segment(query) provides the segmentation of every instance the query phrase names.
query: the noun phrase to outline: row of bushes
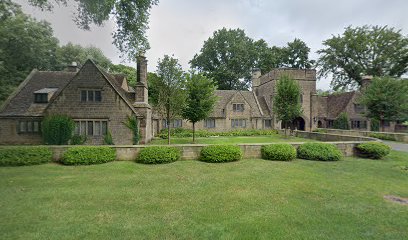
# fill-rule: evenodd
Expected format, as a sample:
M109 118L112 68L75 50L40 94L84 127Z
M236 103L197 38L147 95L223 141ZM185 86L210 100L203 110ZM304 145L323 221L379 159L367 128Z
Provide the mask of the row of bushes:
M391 135L387 134L379 133L371 133L370 132L369 137L371 137L383 140L396 141L395 137Z
M305 143L297 148L289 144L276 144L261 146L262 159L288 161L297 158L312 160L329 161L336 161L341 159L342 155L335 145L324 143ZM52 162L52 153L50 149L46 147L2 147L0 150L0 166L11 166L32 165ZM105 146L77 146L70 148L64 152L61 162L66 165L85 165L105 163L116 160L116 149ZM242 159L243 155L239 146L233 145L210 145L202 148L199 159L201 161L215 163L237 161ZM144 147L140 152L136 161L141 163L150 164L170 163L179 160L181 156L180 149L175 147L159 146ZM379 142L370 142L357 145L357 149L361 157L379 159L389 154L391 150L389 146Z
M204 130L196 130L195 132L195 136L198 137L224 136L254 136L269 135L278 134L277 130L261 130L251 129L249 130L237 130L225 132L212 132ZM170 135L174 137L181 137L179 138L188 137L192 137L193 135L193 131L189 129L180 128L170 129ZM158 135L158 137L165 139L168 137L168 130L166 129L162 129Z

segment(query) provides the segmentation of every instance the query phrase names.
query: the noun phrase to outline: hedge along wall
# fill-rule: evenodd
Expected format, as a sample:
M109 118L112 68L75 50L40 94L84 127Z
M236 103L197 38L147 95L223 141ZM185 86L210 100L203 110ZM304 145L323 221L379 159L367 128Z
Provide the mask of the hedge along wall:
M395 139L395 141L408 143L408 134L406 133L402 133L382 132L362 131L351 130L347 130L331 129L322 128L322 130L326 131L329 134L345 135L352 136L368 137L372 134L381 134L386 136L391 137Z
M294 131L294 136L302 138L304 138L316 140L324 142L336 142L340 141L344 142L349 141L360 141L358 142L367 141L377 141L377 139L369 137L354 135L331 134L331 133L310 132L302 131Z
M117 153L116 156L116 160L125 161L133 161L138 155L141 149L150 146L155 146L153 145L136 145L132 146L130 145L122 146L118 145L110 146L110 147L115 148ZM198 159L200 154L201 149L209 144L180 144L171 146L180 148L181 152L181 160L191 160ZM241 149L243 153L243 158L261 158L261 148L263 145L276 144L274 143L264 143L260 144L237 144ZM329 142L337 146L344 156L357 156L357 153L355 149L357 145L367 141L351 141L347 142ZM62 156L65 150L73 146L48 146L53 152L53 160L58 161ZM303 143L298 142L296 143L288 143L297 148L297 147Z

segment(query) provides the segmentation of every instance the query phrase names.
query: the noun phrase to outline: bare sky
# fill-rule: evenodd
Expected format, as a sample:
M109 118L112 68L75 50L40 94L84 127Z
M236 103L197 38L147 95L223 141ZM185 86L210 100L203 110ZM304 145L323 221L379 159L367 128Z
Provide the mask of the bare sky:
M400 29L404 34L408 34L408 0L308 0L198 0L160 0L159 5L153 7L150 19L150 28L147 34L152 48L146 54L149 64L148 71L155 71L158 59L167 54L176 56L186 71L189 67L189 62L195 54L199 52L205 40L212 36L213 32L223 27L244 29L248 36L256 40L262 38L266 40L270 45L282 46L295 38L299 38L307 43L311 50L310 59L317 59L316 51L322 47L322 41L328 38L333 34L340 34L348 25L361 26L366 24L373 25L386 25ZM91 31L82 31L72 22L73 8L69 7L54 8L53 13L43 12L28 5L26 0L13 0L23 6L23 11L38 19L43 19L51 23L54 30L54 35L59 39L61 44L69 42L85 46L93 45L103 50L104 54L115 63L121 63L118 51L112 44L112 33L114 24L107 22L104 27L93 27ZM323 79L318 82L318 88L329 89L329 79ZM136 65L133 63L125 63L129 65Z

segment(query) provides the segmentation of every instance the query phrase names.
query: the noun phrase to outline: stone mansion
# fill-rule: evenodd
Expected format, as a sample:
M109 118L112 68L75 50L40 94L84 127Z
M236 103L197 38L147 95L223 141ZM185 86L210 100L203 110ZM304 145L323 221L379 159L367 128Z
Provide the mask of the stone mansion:
M109 131L113 138L114 143L123 145L132 144L132 133L124 124L127 118L133 115L138 118L142 144L148 142L162 129L167 127L167 123L160 116L148 103L147 66L147 60L143 57L139 57L137 64L137 82L135 86L129 86L125 76L121 74L111 74L102 69L89 59L80 69L75 66L70 66L64 71L39 71L34 69L0 108L0 144L41 144L41 121L46 115L58 114L69 115L75 122L75 134L87 135L87 144L103 144L103 136ZM272 108L275 84L282 74L288 74L299 83L302 92L300 101L302 105L303 114L292 123L299 130L311 131L319 127L331 127L334 121L342 112L346 112L350 118L352 128L359 129L369 129L369 121L363 116L364 108L356 102L360 92L351 92L323 97L319 97L316 93L316 71L309 69L275 69L263 75L259 70L254 70L252 78L252 91L222 90L216 90L217 101L213 110L208 119L196 124L196 129L205 129L211 131L228 131L236 129L281 129L281 123L275 119ZM170 123L172 127L192 128L191 123L181 119L175 119ZM364 79L368 83L370 79Z

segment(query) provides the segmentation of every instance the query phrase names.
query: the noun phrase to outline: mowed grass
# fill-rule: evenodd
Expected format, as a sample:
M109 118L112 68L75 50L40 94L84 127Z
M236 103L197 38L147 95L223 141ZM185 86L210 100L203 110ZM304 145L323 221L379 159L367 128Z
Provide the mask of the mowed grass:
M315 140L294 137L290 136L286 137L278 134L272 134L274 135L251 136L240 136L218 137L204 137L196 138L195 141L196 144L235 144L256 143L262 143L285 142L310 142ZM171 144L192 144L192 137L185 138L181 138L171 137ZM158 145L167 144L167 139L154 139L148 144L153 145Z
M250 159L224 164L212 164L195 161L183 161L162 165L144 165L131 162L114 162L100 165L72 167L53 164L24 167L0 167L0 239L408 239L408 206L384 200L383 195L408 196L408 153L394 152L383 160L373 160L350 158L337 162L322 162L299 160L288 162L278 162L256 159Z

